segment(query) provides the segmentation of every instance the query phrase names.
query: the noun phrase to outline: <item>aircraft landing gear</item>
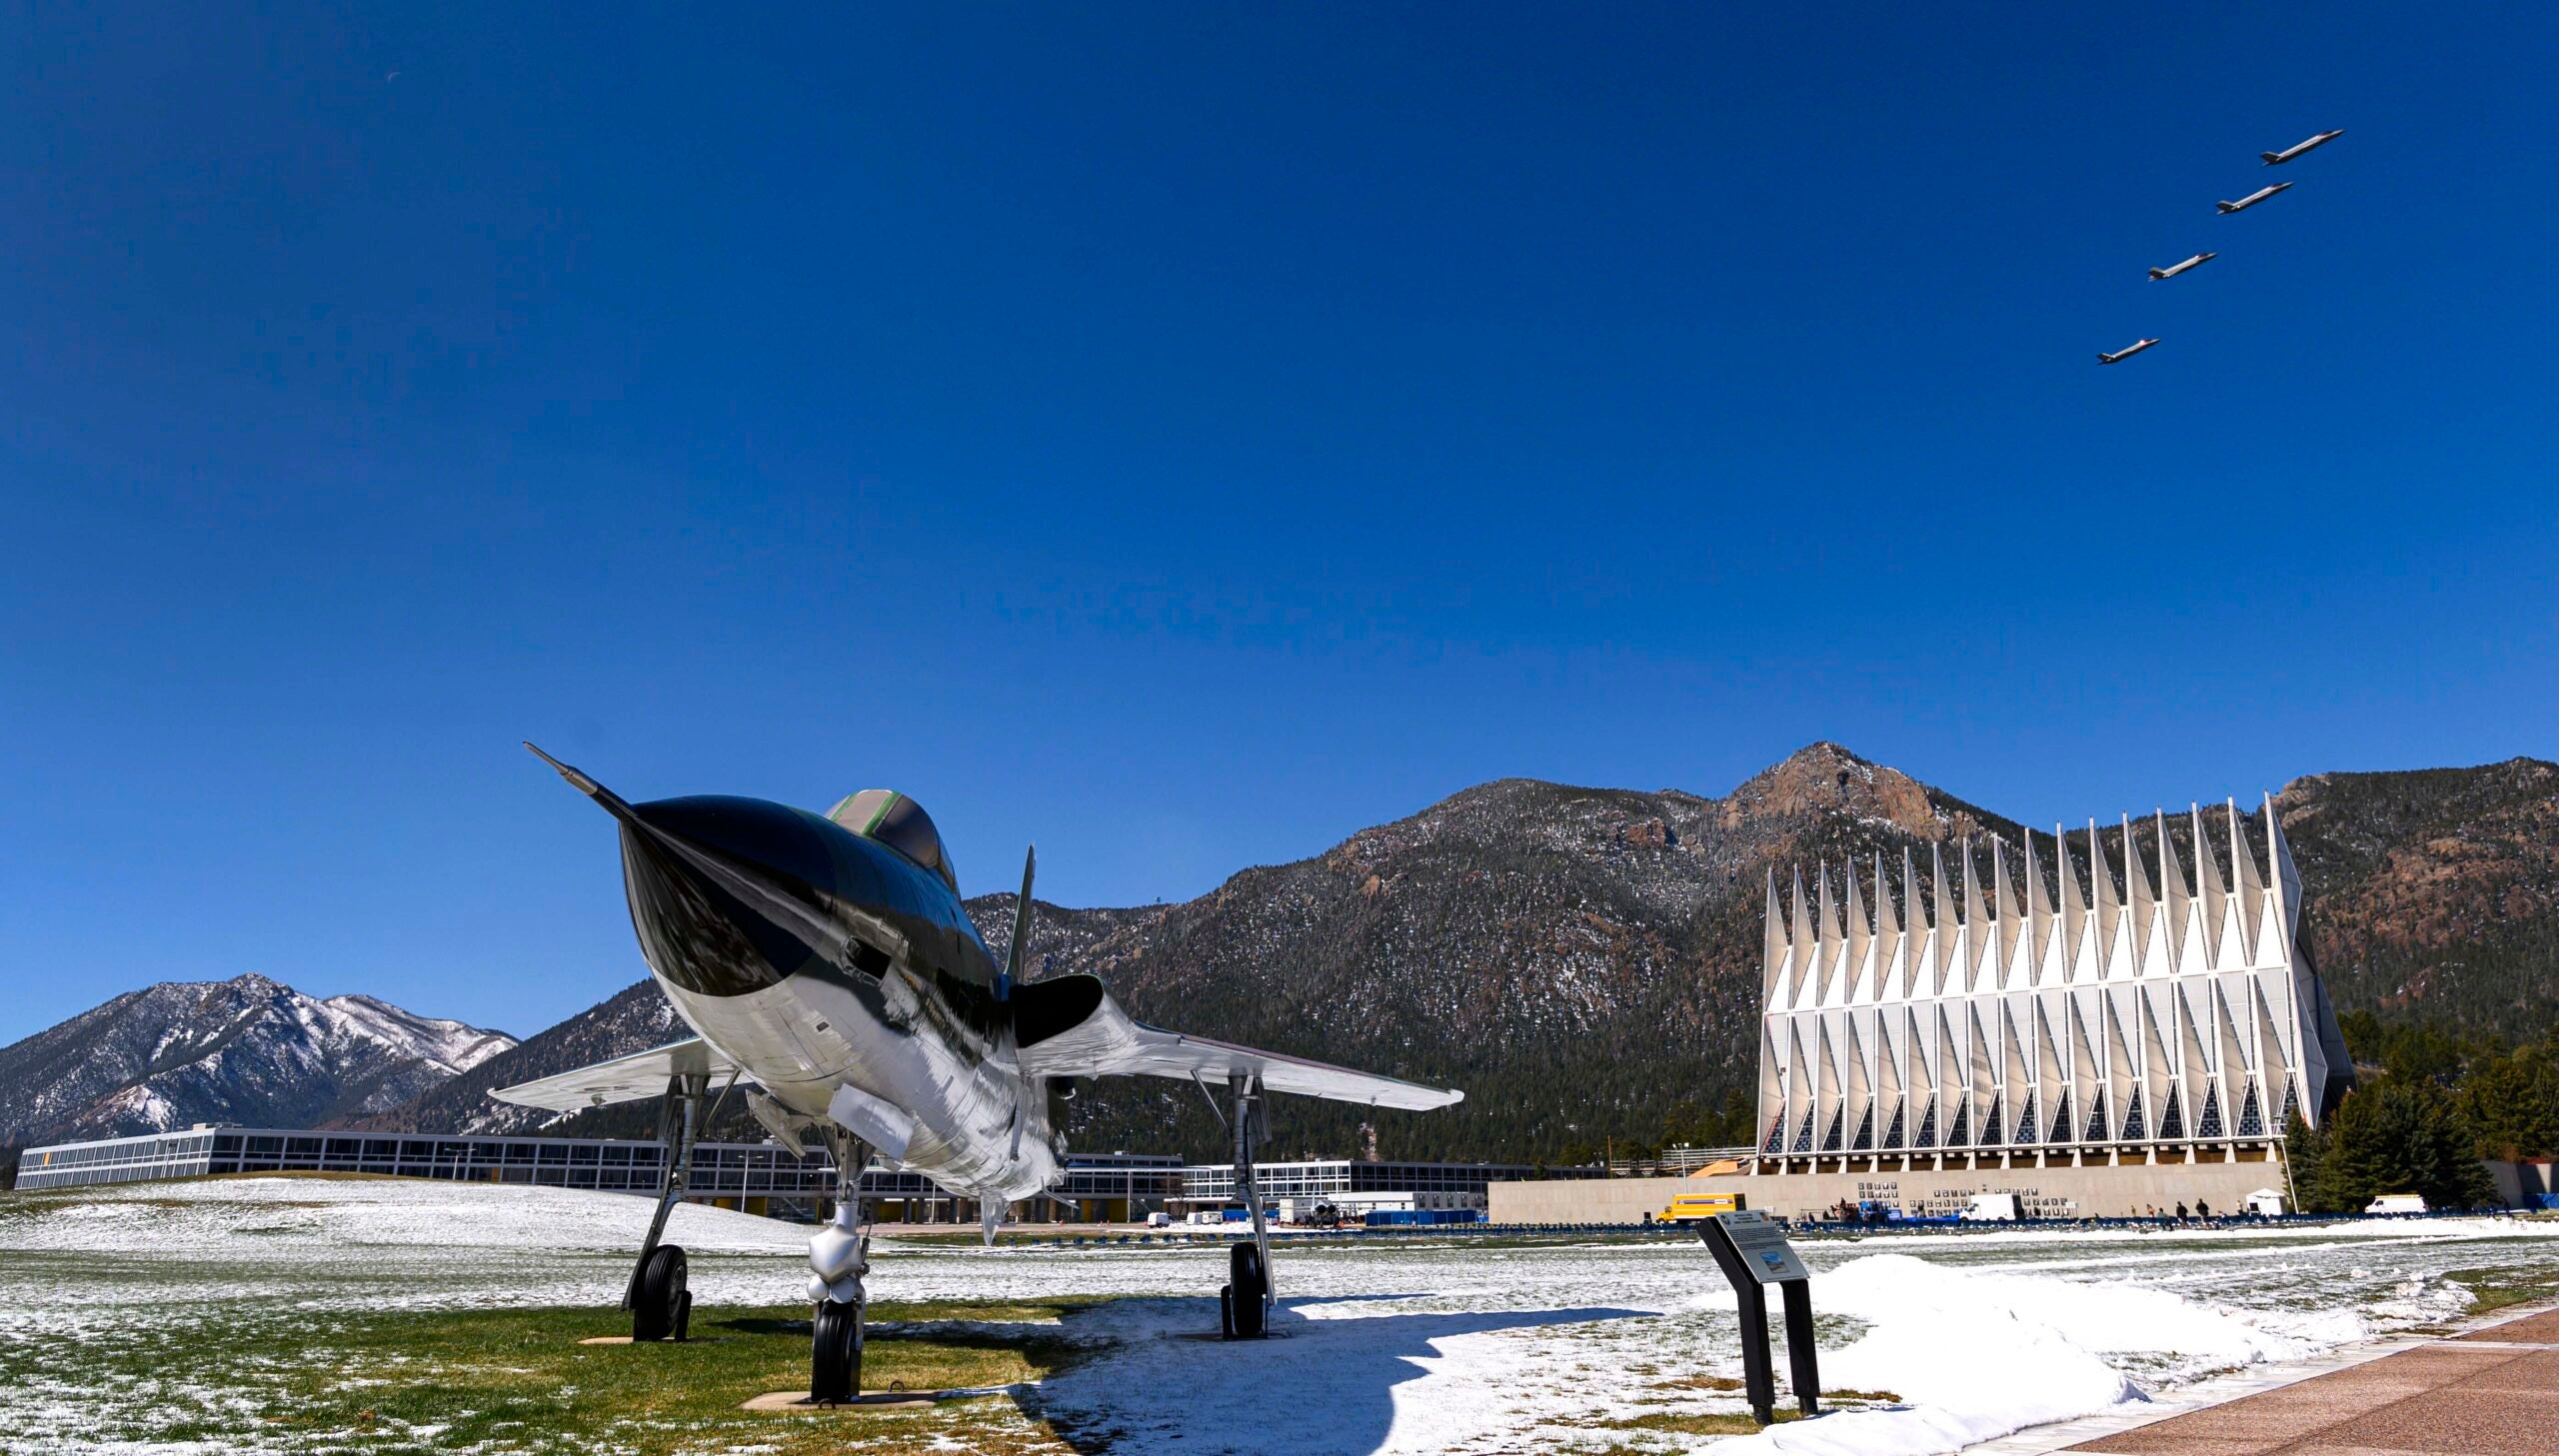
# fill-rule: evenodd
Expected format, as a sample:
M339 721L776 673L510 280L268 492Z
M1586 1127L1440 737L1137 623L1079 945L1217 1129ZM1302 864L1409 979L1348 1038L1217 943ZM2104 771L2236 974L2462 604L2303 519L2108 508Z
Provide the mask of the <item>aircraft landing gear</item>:
M1231 1248L1231 1280L1221 1291L1222 1331L1226 1338L1258 1338L1265 1334L1269 1277L1259 1246L1250 1242L1240 1242Z
M666 1155L659 1203L623 1297L623 1308L632 1312L635 1344L688 1338L691 1301L686 1253L680 1246L660 1243L671 1213L688 1185L692 1153L702 1120L702 1104L709 1091L709 1075L700 1073L681 1073L670 1078L662 1107L660 1132Z
M821 1301L814 1319L812 1401L824 1404L851 1404L859 1396L864 1343L864 1305L859 1302Z
M692 1298L687 1285L688 1268L685 1251L679 1246L661 1245L650 1253L641 1266L633 1305L635 1342L655 1342L671 1338L681 1342L688 1338Z
M869 1150L862 1141L840 1127L830 1126L824 1131L838 1164L838 1192L832 1220L810 1239L810 1295L814 1306L811 1402L829 1405L854 1402L860 1396L867 1307L868 1238L863 1220L859 1181Z
M1230 1281L1220 1292L1222 1333L1228 1339L1257 1339L1266 1335L1267 1318L1273 1303L1265 1215L1254 1177L1253 1150L1266 1133L1261 1123L1260 1100L1251 1073L1237 1072L1229 1077L1235 1110L1232 1124L1237 1143L1236 1172L1238 1188L1248 1207L1253 1237L1230 1248Z

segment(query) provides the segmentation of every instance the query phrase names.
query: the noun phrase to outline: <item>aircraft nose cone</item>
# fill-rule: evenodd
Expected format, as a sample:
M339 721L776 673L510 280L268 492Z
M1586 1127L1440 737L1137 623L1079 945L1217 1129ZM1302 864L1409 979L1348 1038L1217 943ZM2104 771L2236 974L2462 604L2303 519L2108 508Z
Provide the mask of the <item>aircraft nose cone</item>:
M821 959L806 932L821 914L814 889L823 866L810 858L807 830L791 809L755 799L671 799L634 806L642 826L624 825L622 838L626 886L636 932L651 966L672 985L697 994L732 997L765 989Z

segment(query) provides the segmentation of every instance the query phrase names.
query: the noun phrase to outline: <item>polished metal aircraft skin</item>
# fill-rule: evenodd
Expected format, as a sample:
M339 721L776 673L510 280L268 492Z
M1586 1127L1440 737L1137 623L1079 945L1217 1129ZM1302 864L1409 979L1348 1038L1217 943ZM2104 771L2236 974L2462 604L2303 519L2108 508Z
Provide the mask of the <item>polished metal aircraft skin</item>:
M2147 272L2151 281L2160 281L2179 276L2218 256L2216 252L2203 252L2165 268L2152 268Z
M2268 185L2236 201L2219 201L2214 204L2219 215L2232 215L2249 209L2292 187L2292 183L2287 182Z
M2265 165L2282 165L2343 135L2343 128L2317 134L2279 152L2261 152L2261 162Z
M630 804L575 768L541 756L616 818L633 925L654 978L700 1038L500 1090L502 1101L563 1111L662 1094L675 1076L742 1077L771 1095L756 1113L789 1142L792 1126L838 1124L894 1165L923 1174L947 1191L998 1206L1057 1185L1065 1168L1061 1108L1067 1079L1131 1073L1176 1077L1223 1091L1237 1078L1254 1087L1412 1110L1451 1105L1463 1094L1162 1030L1132 1020L1090 974L1013 985L967 914L938 832L914 800L879 789L850 796L830 816L751 797L693 796Z

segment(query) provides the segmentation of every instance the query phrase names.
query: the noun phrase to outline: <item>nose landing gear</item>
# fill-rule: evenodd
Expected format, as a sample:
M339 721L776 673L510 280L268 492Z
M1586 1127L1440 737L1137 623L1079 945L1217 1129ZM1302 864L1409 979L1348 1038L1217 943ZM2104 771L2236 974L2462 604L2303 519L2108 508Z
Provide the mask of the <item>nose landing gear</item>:
M833 1218L810 1240L810 1295L814 1306L811 1403L825 1405L853 1403L860 1397L867 1306L868 1236L864 1231L859 1181L869 1148L841 1127L829 1126L824 1130L838 1164L838 1192Z

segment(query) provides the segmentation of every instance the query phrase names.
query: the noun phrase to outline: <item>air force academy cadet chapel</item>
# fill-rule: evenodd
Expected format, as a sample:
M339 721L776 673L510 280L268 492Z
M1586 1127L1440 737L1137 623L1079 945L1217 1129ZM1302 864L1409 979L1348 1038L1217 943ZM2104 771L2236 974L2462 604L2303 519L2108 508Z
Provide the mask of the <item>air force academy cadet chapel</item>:
M2300 936L2301 882L2269 799L2261 816L2223 810L2155 817L2147 846L2122 822L2119 874L2095 831L1986 846L1930 846L1924 873L1907 848L1898 863L1816 865L1809 893L1798 868L1786 904L1772 872L1767 894L1758 1088L1758 1174L2143 1167L2163 1200L2177 1195L2169 1166L2268 1161L2294 1112L2315 1127L2351 1083L2352 1071L2332 1007ZM2107 1212L2118 1198L2076 1198L2084 1212ZM2258 1170L2279 1189L2279 1169Z

